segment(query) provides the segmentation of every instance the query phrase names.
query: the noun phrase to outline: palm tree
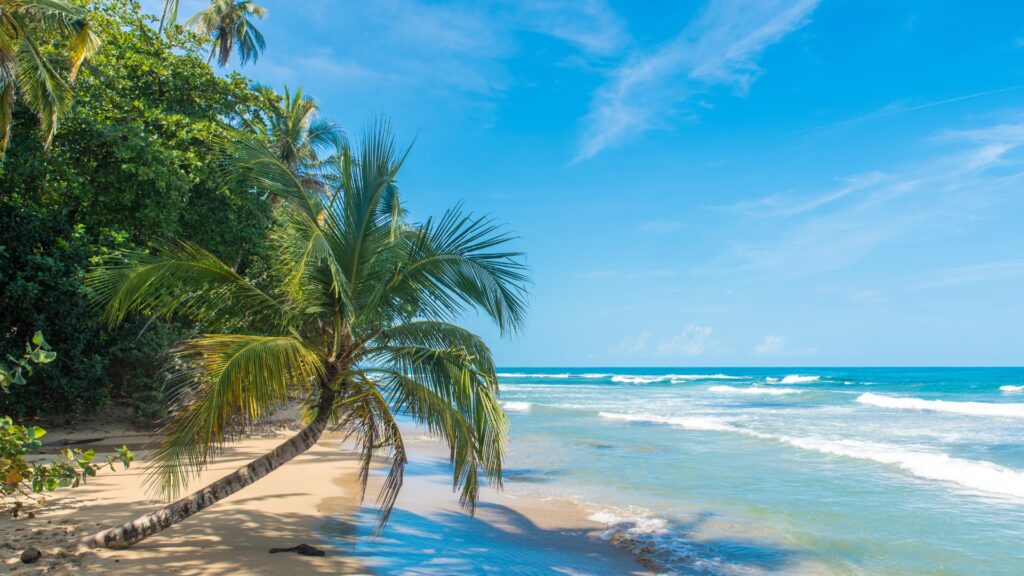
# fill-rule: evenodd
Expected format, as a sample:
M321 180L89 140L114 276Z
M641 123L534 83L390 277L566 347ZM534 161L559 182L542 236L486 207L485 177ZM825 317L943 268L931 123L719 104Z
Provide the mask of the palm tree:
M82 543L94 547L125 548L176 523L256 481L314 445L328 425L339 429L359 447L363 491L375 453L391 457L391 468L380 491L380 527L384 525L401 487L406 453L396 414L407 414L447 444L460 503L472 512L483 476L499 487L508 425L498 400L498 387L492 355L481 338L453 322L472 309L492 319L504 335L520 330L525 319L527 278L520 254L504 248L510 237L491 219L471 216L456 206L437 220L410 223L401 207L396 178L409 150L399 153L387 125L377 122L367 130L358 151L339 155L338 179L330 194L310 193L274 149L259 139L240 139L232 144L233 163L284 200L276 208L281 221L271 238L276 260L271 289L261 289L205 250L186 242L160 244L130 263L108 264L89 273L88 284L112 323L135 311L165 317L183 313L208 332L187 340L173 351L183 365L177 405L151 458L149 481L169 496L176 496L241 425L254 421L296 394L305 401L306 427L271 452L198 491L135 520L86 538Z
M277 158L302 180L307 190L326 191L331 173L337 165L336 155L346 148L344 132L332 120L319 116L317 104L299 88L294 93L285 85L283 97L268 87L257 84L252 89L261 96L262 104L257 113L247 117L243 117L236 123L237 127L267 141Z
M216 56L220 67L228 65L232 52L237 48L241 64L256 61L259 55L265 48L265 41L263 36L253 23L252 17L261 19L266 16L267 10L247 0L212 0L207 8L197 13L186 21L186 25L202 35L207 36L213 40L208 63ZM174 15L177 11L175 6Z
M158 31L162 33L168 26L177 23L180 0L164 0L162 8L161 18L159 24Z
M44 146L48 146L52 140L60 119L69 109L72 95L71 86L82 63L99 48L100 41L85 18L84 10L63 0L0 0L0 161L6 151L10 140L12 119L15 97L19 96L26 106L38 116ZM54 65L44 54L37 37L37 32L59 36L70 36L68 47L70 70L66 79L57 70Z

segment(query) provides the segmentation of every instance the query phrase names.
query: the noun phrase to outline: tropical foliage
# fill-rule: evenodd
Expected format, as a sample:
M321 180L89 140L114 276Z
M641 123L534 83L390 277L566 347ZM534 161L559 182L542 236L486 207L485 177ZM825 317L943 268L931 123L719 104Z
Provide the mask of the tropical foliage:
M7 363L0 361L0 392L8 393L12 385L20 386L26 384L26 376L31 376L35 365L44 365L50 363L56 358L56 354L45 340L43 333L37 330L32 339L31 344L26 343L24 354L20 357L7 356Z
M134 319L112 331L104 327L89 307L84 284L84 271L107 252L144 246L150 238L189 237L245 274L259 277L272 210L264 197L247 187L222 185L219 149L239 117L251 117L264 105L265 95L250 88L251 81L239 75L217 76L204 61L203 39L177 26L160 36L133 0L103 0L91 3L87 18L105 44L78 73L75 97L47 151L33 135L41 126L37 117L20 99L15 104L12 127L14 138L0 173L0 327L0 358L18 354L37 328L61 354L47 369L32 376L29 387L19 387L0 398L0 412L14 416L88 410L115 397L137 402L140 416L156 417L162 412L165 381L154 358L192 329L188 324ZM52 46L63 36L43 34L37 40Z
M38 426L25 426L14 423L10 417L0 417L0 503L8 500L31 499L42 505L46 501L38 494L81 485L103 468L108 466L112 471L119 462L126 470L134 459L134 455L125 445L118 448L100 463L95 462L96 451L66 448L48 462L28 462L25 457L40 450L43 446L42 438L47 432Z
M44 504L46 499L37 495L43 492L65 487L76 487L95 475L103 467L93 462L96 453L92 450L62 449L59 456L46 463L26 461L26 456L42 448L42 438L47 432L38 426L25 426L15 423L10 417L4 416L0 418L0 502L13 499L20 503L19 497L31 499ZM31 372L34 365L45 365L56 359L56 354L47 344L41 332L37 332L21 358L9 358L11 366L0 363L0 386L5 394L11 385L24 385L23 372ZM106 457L105 464L112 469L118 461L127 469L134 456L127 447L122 446Z
M10 142L12 118L16 100L25 106L38 117L41 138L45 147L51 143L61 117L67 112L71 101L71 86L83 62L98 49L100 41L82 9L63 0L0 0L0 160ZM67 70L61 72L61 67L46 54L45 44L49 41L66 41Z

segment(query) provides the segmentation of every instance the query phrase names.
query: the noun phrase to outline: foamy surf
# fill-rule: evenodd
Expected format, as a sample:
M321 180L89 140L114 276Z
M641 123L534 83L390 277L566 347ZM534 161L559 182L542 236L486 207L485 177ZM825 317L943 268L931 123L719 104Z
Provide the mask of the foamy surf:
M957 458L944 453L912 450L896 445L855 440L840 440L817 438L805 438L765 433L737 426L725 419L712 417L666 417L654 415L629 414L601 412L600 416L607 419L662 424L693 431L729 432L766 440L777 441L799 449L825 454L870 461L895 466L921 479L944 482L974 491L997 495L1024 498L1024 471L1008 468L988 461Z
M726 394L761 395L781 395L798 394L806 391L804 390L789 388L773 388L753 386L754 387L737 387L725 385L709 386L708 391L713 393Z
M999 391L1006 393L1015 393L1024 392L1024 385L1003 385L1005 386L1000 386Z
M820 376L808 375L801 375L794 374L783 377L781 380L769 377L765 380L770 383L793 384L800 384L816 382L820 381Z
M894 409L928 411L981 416L1010 417L1024 417L1024 404L1018 403L1001 403L961 402L938 400L928 400L911 397L897 397L867 392L860 395L857 399L859 403L883 408Z
M532 409L532 403L519 401L503 401L501 404L503 409L508 412L526 413Z
M543 379L547 378L556 379L569 379L572 375L568 373L496 373L497 377L502 378L536 379Z
M702 553L691 543L686 541L684 532L674 529L666 519L650 515L648 511L633 507L625 509L601 509L588 516L589 520L605 525L606 529L601 537L615 545L632 553L645 566L656 568L659 574L705 574L711 576L730 573L722 563Z
M611 381L616 383L639 384L646 384L667 382L675 384L679 383L702 380L728 380L743 379L739 376L732 376L724 374L668 374L664 375L616 375L612 376Z

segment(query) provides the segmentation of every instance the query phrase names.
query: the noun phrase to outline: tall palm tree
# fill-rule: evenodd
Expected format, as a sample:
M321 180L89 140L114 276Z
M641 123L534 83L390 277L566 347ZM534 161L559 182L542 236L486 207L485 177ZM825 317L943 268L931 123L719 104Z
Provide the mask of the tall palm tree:
M161 17L159 24L158 31L162 33L169 25L177 24L180 0L164 0L162 8Z
M453 322L473 309L492 319L504 335L519 330L525 320L527 275L520 254L504 248L510 238L493 220L467 215L457 206L437 220L409 223L398 199L397 174L409 151L399 152L386 125L378 122L368 129L357 152L338 156L339 178L330 194L310 193L270 146L258 139L236 141L232 147L234 163L284 200L276 208L281 220L272 238L276 259L272 289L261 289L208 252L187 242L161 244L130 263L107 265L91 272L87 281L109 320L116 323L135 311L164 317L185 313L207 332L183 342L174 352L184 365L178 404L150 461L150 481L168 496L176 496L240 426L257 419L292 396L301 396L307 409L307 424L298 434L246 466L161 509L81 541L87 546L124 548L174 524L254 482L314 445L327 426L337 427L359 446L364 491L372 459L377 452L391 456L391 468L379 494L382 527L401 489L406 453L396 414L407 414L449 445L454 485L465 508L473 511L482 475L499 487L508 426L498 400L498 385L491 353L480 337Z
M70 107L72 93L71 86L82 63L99 48L100 41L86 19L84 10L63 0L0 0L0 159L1 161L10 141L13 108L16 96L39 117L42 138L45 146L50 145L60 119ZM66 78L59 73L54 64L43 53L37 37L38 33L69 37L68 50L70 69Z
M187 20L185 25L200 34L207 36L213 40L208 63L216 57L221 68L227 65L233 52L237 47L240 63L244 65L251 61L255 62L260 54L265 48L265 41L262 34L253 23L253 18L265 18L267 10L247 0L212 0L207 8L197 13Z
M333 121L318 114L318 107L313 99L304 95L300 87L293 92L285 85L283 97L268 87L257 84L252 87L261 96L262 104L258 112L251 116L241 118L236 124L239 128L266 140L278 159L300 178L307 189L326 190L327 181L337 164L336 155L344 150L346 141L343 131Z

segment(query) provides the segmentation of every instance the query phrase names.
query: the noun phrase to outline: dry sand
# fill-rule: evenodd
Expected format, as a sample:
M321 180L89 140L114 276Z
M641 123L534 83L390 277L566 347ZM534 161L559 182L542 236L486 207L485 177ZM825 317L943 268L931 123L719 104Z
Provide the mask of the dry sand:
M185 575L310 574L429 574L498 572L526 574L517 566L543 566L541 573L584 574L647 574L629 554L599 539L602 528L569 503L518 497L485 490L475 519L461 512L451 488L449 471L438 446L420 440L414 442L406 483L389 527L381 538L369 537L365 509L361 528L355 524L359 510L355 457L335 438L325 437L320 444L260 481L195 516L125 551L62 552L90 532L117 524L159 507L162 503L149 497L143 486L142 461L127 471L104 471L85 486L55 493L43 507L33 509L35 517L0 515L0 557L12 574L178 574ZM140 450L150 436L116 424L100 424L69 430L52 430L46 438L51 446L88 439L81 447L94 447L99 451L125 443ZM247 437L226 450L193 486L198 487L240 466L282 442L287 430ZM303 542L326 550L326 557L267 553L271 547L290 547ZM20 564L19 554L30 545L44 551L41 561L31 565Z

